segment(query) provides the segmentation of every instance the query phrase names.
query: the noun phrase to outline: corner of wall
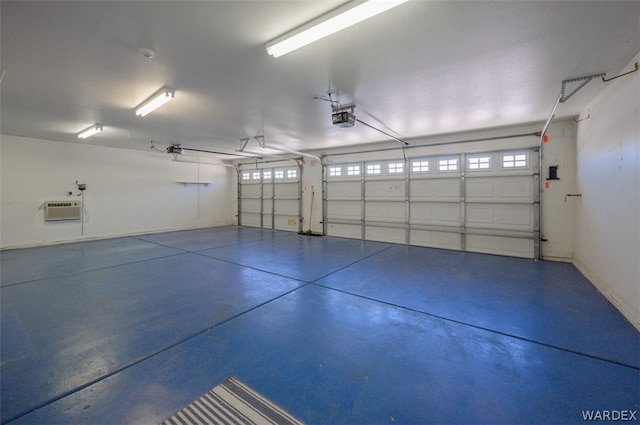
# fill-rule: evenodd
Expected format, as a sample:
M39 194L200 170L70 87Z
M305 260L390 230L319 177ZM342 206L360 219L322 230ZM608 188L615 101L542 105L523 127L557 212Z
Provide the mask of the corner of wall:
M584 263L577 259L573 259L573 264L580 272L584 276L595 286L597 290L605 296L622 314L634 327L640 331L640 309L621 294L616 291L614 287L608 284L605 280L600 277Z

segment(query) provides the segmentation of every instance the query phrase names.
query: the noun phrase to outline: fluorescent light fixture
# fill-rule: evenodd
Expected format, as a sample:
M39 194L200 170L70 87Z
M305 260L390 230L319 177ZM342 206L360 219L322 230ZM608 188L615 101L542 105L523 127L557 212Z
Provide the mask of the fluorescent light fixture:
M390 9L408 1L409 0L366 0L368 1L357 0L349 3L332 11L325 15L312 21L307 24L268 43L266 47L267 53L277 58L278 57L314 42L339 31Z
M78 138L83 139L87 138L96 134L102 131L103 127L100 125L94 125L89 128L85 130L78 134Z
M135 111L136 115L144 117L151 112L156 109L168 102L174 98L175 91L165 88L147 100L137 107Z

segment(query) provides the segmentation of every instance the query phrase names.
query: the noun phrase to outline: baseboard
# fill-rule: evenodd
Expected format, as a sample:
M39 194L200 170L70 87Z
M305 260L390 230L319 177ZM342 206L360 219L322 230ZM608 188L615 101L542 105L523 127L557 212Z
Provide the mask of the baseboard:
M544 255L543 256L543 260L548 261L561 262L568 263L572 263L573 259L569 257L564 256Z
M0 251L29 248L60 245L81 242L87 242L91 241L113 239L123 237L131 237L152 234L170 232L201 229L206 228L228 226L236 225L231 222L223 221L219 221L217 222L211 222L188 227L175 227L156 229L139 232L133 232L105 235L97 235L58 240L32 241L20 244L4 246L0 246Z
M573 263L576 268L603 294L623 315L634 327L640 331L640 310L625 299L605 282L601 279L587 267L582 263L574 259Z

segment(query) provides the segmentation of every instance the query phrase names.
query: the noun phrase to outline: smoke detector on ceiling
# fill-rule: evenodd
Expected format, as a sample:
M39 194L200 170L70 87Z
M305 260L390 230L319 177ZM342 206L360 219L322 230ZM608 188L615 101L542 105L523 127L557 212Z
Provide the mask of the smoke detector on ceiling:
M146 58L151 59L155 57L155 52L152 50L148 48L139 48L138 51Z

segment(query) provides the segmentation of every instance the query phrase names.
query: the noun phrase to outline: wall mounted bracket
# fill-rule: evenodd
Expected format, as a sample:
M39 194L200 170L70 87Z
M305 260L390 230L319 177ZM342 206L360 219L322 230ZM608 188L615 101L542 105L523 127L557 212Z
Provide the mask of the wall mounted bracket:
M566 102L567 100L593 79L603 77L607 74L603 73L593 75L581 77L565 80L562 81L562 85L560 101L562 103ZM565 95L566 88L567 90L567 85L572 83L579 83L572 91Z
M240 138L241 146L238 152L243 152L247 145L250 139L248 138L242 138L241 140Z
M636 72L639 70L640 70L639 63L637 62L635 62L634 69L630 71L623 73L613 77L609 78L608 79L603 76L602 79L603 82L608 82L623 76Z

